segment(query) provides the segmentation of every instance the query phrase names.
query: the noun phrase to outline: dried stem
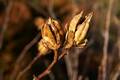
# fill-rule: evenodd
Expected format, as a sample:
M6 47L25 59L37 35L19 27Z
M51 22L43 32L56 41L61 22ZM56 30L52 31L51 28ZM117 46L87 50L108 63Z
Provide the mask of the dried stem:
M42 55L39 55L35 57L26 68L19 73L16 79L16 80L20 80L21 76L23 76L33 65L41 56Z
M75 49L75 50L74 54L70 54L65 56L65 60L68 74L69 80L77 80L78 78L78 63L79 59L78 61L79 57L80 51L79 49Z
M67 53L68 49L64 49L63 48L62 53L59 57L58 60L62 59L66 54L67 56Z
M39 77L35 77L34 75L35 80L39 80L48 74L49 74L51 69L57 61L58 59L58 57L57 50L54 50L54 58L53 62L49 65L45 71L39 75L37 76Z
M99 71L98 80L106 80L107 79L107 75L106 77L107 73L106 69L107 65L107 57L108 57L107 53L108 49L109 37L109 29L111 17L111 13L112 9L113 0L109 0L109 4L108 9L106 16L105 30L104 33L104 41L103 52L103 56L101 64L99 68Z
M73 70L72 69L72 64L70 60L70 55L66 55L65 57L65 61L67 69L67 73L68 73L69 80L72 80L73 75L72 77L73 72L72 74ZM68 51L67 52L68 54Z
M17 59L15 63L15 65L12 72L11 76L11 80L13 80L13 78L15 78L20 68L21 67L19 67L25 55L30 48L37 42L40 37L40 36L39 32L36 37L27 45L25 46L23 50L20 54L20 55Z
M4 39L4 35L6 30L8 26L10 16L10 12L12 9L13 5L13 1L11 0L8 5L6 11L5 19L3 24L3 28L1 32L0 41L0 50L2 47Z
M80 50L81 49L75 49L74 54L67 55L65 58L67 70L68 74L69 80L78 80L79 79L78 70L79 59L79 55L87 49L93 42L93 40L90 40L88 44L86 45L88 46L86 46ZM91 54L87 55L90 57L89 55ZM89 59L88 58L88 60L89 60ZM86 64L87 66L87 63ZM84 71L84 70L83 69L83 71Z
M55 76L52 71L48 76L49 76L50 80L55 80ZM45 66L48 67L48 63L49 65L48 61L45 61Z

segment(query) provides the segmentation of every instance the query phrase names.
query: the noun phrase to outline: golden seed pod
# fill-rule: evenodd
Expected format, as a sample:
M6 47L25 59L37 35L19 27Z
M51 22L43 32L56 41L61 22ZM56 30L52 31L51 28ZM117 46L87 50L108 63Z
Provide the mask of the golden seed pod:
M77 31L75 33L75 38L74 38L76 45L80 44L83 39L84 39L89 28L89 23L91 19L93 13L89 13L91 14L87 14L89 15L85 17L85 20L82 24L78 25Z
M61 26L58 21L57 21L53 19L49 18L50 23L56 27L60 35L63 36L63 31Z
M48 50L52 49L50 50L55 50L59 48L60 46L61 39L60 41L61 36L59 36L63 34L62 33L60 26L61 27L57 21L50 18L46 21L46 22L41 29L42 39L40 42L38 47L41 54L45 54L49 51Z
M73 46L73 45L81 48L82 47L85 45L86 45L87 41L87 39L84 39L89 28L89 23L93 14L93 13L88 14L88 16L86 16L84 21L80 24L78 24L82 16L83 12L83 11L77 15L76 14L70 22L68 26L69 28L66 34L65 48L69 48Z

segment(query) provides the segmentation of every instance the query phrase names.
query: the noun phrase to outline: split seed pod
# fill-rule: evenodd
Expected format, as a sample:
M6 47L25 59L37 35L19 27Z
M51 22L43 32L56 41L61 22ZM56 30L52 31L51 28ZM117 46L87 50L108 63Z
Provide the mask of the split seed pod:
M50 18L49 18L47 22L45 23L41 29L42 38L39 43L38 50L39 48L40 54L46 55L45 54L50 50L55 50L59 48L61 44L60 42L62 42L60 40L62 33L61 27L59 23L57 21Z
M84 47L86 45L87 39L84 39L89 28L89 23L91 19L93 13L89 13L86 17L85 15L85 20L80 24L78 24L82 16L83 12L83 11L79 14L74 16L72 20L70 22L68 26L68 30L66 34L65 48L69 48L73 46L76 46L80 48Z

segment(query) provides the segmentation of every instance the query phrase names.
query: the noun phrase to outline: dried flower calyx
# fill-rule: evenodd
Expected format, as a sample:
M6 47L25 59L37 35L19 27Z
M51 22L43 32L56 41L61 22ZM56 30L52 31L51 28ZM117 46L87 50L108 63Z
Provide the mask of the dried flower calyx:
M72 20L70 22L68 26L68 29L66 35L66 39L64 47L67 48L69 48L73 46L76 46L80 48L84 47L86 45L87 39L84 39L88 30L89 26L89 23L91 19L93 13L89 13L86 17L85 15L85 20L80 24L78 24L82 16L83 12L82 12L79 14L74 16Z
M50 50L55 50L59 48L61 44L61 40L60 42L61 38L61 37L63 34L62 30L60 25L57 21L50 18L46 21L46 22L41 28L42 39L40 40L38 50L39 48L40 54L45 54L49 51L48 50L52 49Z

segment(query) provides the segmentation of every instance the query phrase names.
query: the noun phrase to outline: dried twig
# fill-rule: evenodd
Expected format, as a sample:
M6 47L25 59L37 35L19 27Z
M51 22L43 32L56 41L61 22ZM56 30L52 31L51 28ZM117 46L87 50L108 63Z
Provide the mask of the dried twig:
M65 58L66 67L68 75L69 80L72 80L73 75L72 77L73 74L72 71L73 73L72 66L72 62L70 60L70 55L66 55ZM67 51L67 53L68 53L68 52Z
M42 55L39 55L35 57L26 68L19 73L16 79L16 80L20 80L21 76L25 74L32 66L41 56Z
M90 42L86 45L87 46L81 49L83 50L75 49L75 50L74 54L68 55L65 57L66 64L68 73L69 80L78 80L79 79L78 70L79 59L79 55L87 49L93 42L93 40L89 41ZM86 62L86 64L87 64L87 63ZM83 71L84 71L84 70L83 69Z
M72 54L65 56L66 65L69 78L69 80L77 80L78 76L78 63L79 59L78 61L79 58L80 50L76 49L75 50L74 54Z
M106 16L105 30L104 33L104 41L103 52L103 56L101 64L99 68L99 71L98 80L106 80L107 79L107 75L106 77L107 73L106 69L107 65L107 56L108 58L107 53L108 49L109 35L109 28L110 24L111 14L112 8L113 0L109 0L109 4L108 9Z
M55 76L52 71L48 76L49 76L50 80L55 80ZM45 61L45 66L48 67L48 63L49 65L48 61Z
M3 24L3 28L1 32L0 41L0 50L2 47L4 39L4 35L6 30L8 26L10 16L10 12L13 6L13 1L11 0L8 5L6 11L5 19Z
M34 75L34 79L36 80L39 80L45 76L50 73L51 69L57 61L58 59L58 57L57 50L54 50L54 58L53 62L49 65L45 71L39 75L37 76L39 77L35 77Z
M50 73L50 70L54 65L57 61L58 59L57 55L57 51L54 51L54 60L53 61L43 73L38 76L38 78L34 76L36 80L38 80ZM36 56L26 68L19 73L16 79L16 80L20 80L20 77L26 73L24 72L27 72L32 66L40 57L41 56ZM59 60L65 56L66 55L66 51L65 49L59 58Z
M40 37L40 36L39 32L36 37L27 45L25 46L23 50L20 54L20 55L17 59L15 63L15 65L12 72L11 76L11 80L13 80L14 76L15 78L17 73L18 73L19 69L19 67L27 51L37 42Z
M67 53L68 49L63 49L61 54L58 59L58 60L62 59L66 54L67 56Z

